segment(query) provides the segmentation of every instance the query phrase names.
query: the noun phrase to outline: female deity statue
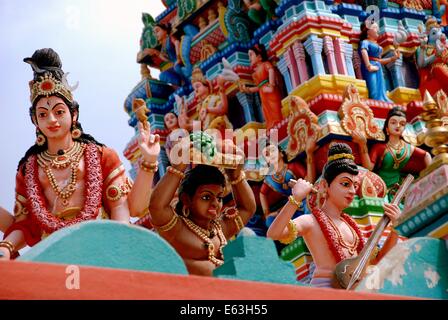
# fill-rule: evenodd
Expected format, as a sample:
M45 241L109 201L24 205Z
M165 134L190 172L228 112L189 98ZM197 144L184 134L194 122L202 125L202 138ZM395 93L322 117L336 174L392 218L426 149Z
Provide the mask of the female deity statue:
M194 91L195 97L198 101L197 110L202 127L202 130L211 129L218 129L221 133L223 138L225 129L232 129L233 127L227 116L228 110L228 100L224 88L224 84L225 80L219 76L217 80L219 88L219 94L214 94L211 82L205 78L202 72L199 68L194 68L191 80Z
M379 36L378 32L379 28L376 23L372 23L369 28L364 22L361 26L361 32L359 46L360 54L362 58L361 69L362 75L367 85L370 99L381 100L387 102L393 102L387 97L382 65L390 63L396 60L401 56L398 50L394 50L394 55L388 58L381 58L383 49L381 47L377 42Z
M170 34L172 25L168 24L159 23L154 26L153 30L154 34L160 45L160 49L150 48L143 49L143 54L149 54L154 61L160 61L163 72L160 73L160 80L171 83L175 85L180 85L186 80L183 76L181 69L182 63L180 52L180 41ZM163 68L164 64L168 64L173 62L174 67L167 69Z
M26 244L32 246L48 235L60 229L84 221L105 218L129 224L130 215L135 216L147 210L154 173L157 169L157 159L160 149L158 136L153 136L140 124L140 137L139 145L144 160L141 164L141 168L134 184L126 177L125 170L116 152L100 143L91 136L83 132L79 119L79 104L73 99L72 88L68 86L59 56L52 48L36 50L31 58L23 59L32 66L35 78L29 83L31 94L31 106L29 112L33 123L36 127L36 142L26 153L19 163L16 178L16 199L14 211L15 220L4 233L4 241L0 241L0 250L5 260L15 256L18 250Z
M266 51L262 45L254 45L248 52L250 63L253 70L252 76L256 86L248 88L243 84L240 85L240 90L245 93L253 93L258 92L261 100L263 115L266 122L266 128L268 132L271 129L279 122L283 119L281 109L282 107L281 102L282 98L281 89L279 85L278 76L274 67L268 59Z
M214 269L223 264L222 248L226 245L228 239L234 236L244 227L256 210L256 205L254 195L246 179L241 164L235 169L224 169L230 182L236 206L228 207L223 211L223 202L226 180L222 171L217 166L198 165L184 173L187 164L181 164L168 167L167 172L153 190L150 203L150 208L152 223L159 234L169 242L182 257L190 274L211 276ZM233 145L227 144L225 150L238 154L245 155ZM178 202L174 205L174 199L178 188ZM184 139L182 143L186 142L190 143L188 139Z
M288 163L286 152L279 146L269 145L263 149L263 156L268 165L273 168L273 173L266 176L261 187L260 194L260 200L264 215L266 219L266 225L269 227L281 207L287 202L288 198L291 194L290 180L292 179L296 180L300 178L304 178L308 181L314 181L315 169L313 163L313 152L316 144L307 144L307 169L299 162ZM304 209L299 211L303 213Z
M364 241L360 229L352 218L343 212L351 203L354 198L357 179L358 169L349 146L341 142L331 145L328 154L328 159L323 172L323 184L326 201L320 210L316 207L312 209L312 214L302 215L293 220L291 218L304 198L311 192L313 185L305 180L299 179L292 189L292 194L289 198L289 202L284 206L268 230L267 236L273 239L291 242L298 236L303 236L304 240L312 255L316 268L312 277L311 284L320 287L331 287L334 270L337 263L348 258L355 257L360 253L364 245ZM376 258L377 262L394 246L398 239L397 234L393 230ZM391 220L393 224L400 215L400 209L395 205L385 203L384 212Z
M404 178L409 173L416 176L431 163L431 155L427 152L404 141L402 136L407 122L405 113L400 107L394 107L389 112L385 121L383 129L386 139L385 143L376 143L368 151L366 137L361 133L357 131L353 133L353 141L359 145L362 164L365 168L378 174L384 181L389 191L389 197L396 191Z

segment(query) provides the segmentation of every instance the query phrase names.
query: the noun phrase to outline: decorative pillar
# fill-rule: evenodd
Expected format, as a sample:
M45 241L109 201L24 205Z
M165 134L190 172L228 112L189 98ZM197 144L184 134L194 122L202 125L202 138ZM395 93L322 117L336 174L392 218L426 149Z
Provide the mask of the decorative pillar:
M353 50L353 59L354 71L357 79L359 79L363 80L361 69L361 59L358 52Z
M406 86L405 85L404 80L401 72L401 68L403 63L402 55L401 57L393 62L387 64L386 66L392 76L392 80L393 88L402 87Z
M277 66L283 77L287 88L287 92L289 93L293 89L291 83L291 79L287 64L284 57L282 56L279 61L277 65Z
M335 52L332 39L330 36L325 36L323 40L323 44L324 50L327 60L329 70L330 74L339 74L338 70L335 57Z
M345 42L338 39L339 40L340 40L341 47L343 48L343 53L346 67L347 71L347 75L351 76L356 77L356 76L353 63L354 61L354 52L352 44L350 43Z
M284 55L285 59L291 74L292 86L294 88L296 88L300 83L299 73L298 72L297 63L295 59L294 53L291 46L289 46Z
M238 92L236 95L239 102L243 108L245 122L251 122L256 121L256 120L253 108L254 104L254 95L252 94L247 94L242 92Z
M293 50L294 54L297 64L298 68L298 72L300 80L300 84L308 80L309 78L306 62L305 50L303 45L302 42L297 40L293 45Z
M345 75L349 75L347 68L345 53L346 49L345 48L345 43L338 37L333 40L336 63L338 68L339 73ZM354 76L354 73L351 75ZM352 53L349 54L352 55ZM351 61L351 56L350 59Z
M316 35L310 35L309 37L304 43L306 50L307 51L311 58L314 75L323 74L325 74L325 69L323 64L322 57L323 40Z

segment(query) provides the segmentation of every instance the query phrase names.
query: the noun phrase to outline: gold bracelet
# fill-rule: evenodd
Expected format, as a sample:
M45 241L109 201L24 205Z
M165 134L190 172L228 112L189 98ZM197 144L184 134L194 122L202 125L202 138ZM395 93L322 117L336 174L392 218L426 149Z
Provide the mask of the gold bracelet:
M238 214L234 219L235 224L237 228L237 232L238 232L242 229L244 228L244 224L240 215Z
M174 213L172 217L169 222L161 226L158 226L154 225L154 226L158 231L162 232L166 232L172 229L176 224L178 220L178 215Z
M153 173L158 171L158 161L156 161L151 163L145 162L147 161L142 161L140 165L140 167L143 171L147 172L151 172Z
M288 199L289 199L289 202L295 205L300 210L302 210L302 206L291 194Z
M235 185L243 181L246 177L245 172L243 171L241 171L239 177L237 179L233 180L231 180L229 181L231 185Z
M171 173L175 175L176 175L182 179L185 178L185 173L181 172L183 171L178 170L171 166L168 166L167 168L167 172Z
M2 241L0 241L0 247L3 247L8 249L10 253L11 257L12 256L15 250L14 251L14 246L12 242L4 240Z
M287 245L294 241L297 237L298 230L293 220L290 220L288 226L287 225L288 231L288 235L285 237L279 240L282 244L286 244Z

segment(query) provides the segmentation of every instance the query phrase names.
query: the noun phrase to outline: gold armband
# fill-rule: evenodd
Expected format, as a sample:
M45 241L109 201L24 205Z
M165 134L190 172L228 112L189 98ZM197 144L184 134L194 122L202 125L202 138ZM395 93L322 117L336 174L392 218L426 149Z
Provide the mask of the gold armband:
M11 256L12 256L15 250L14 251L14 246L12 242L4 240L2 241L0 241L0 247L3 247L9 250Z
M294 241L297 237L298 230L294 222L295 221L290 220L288 226L287 225L288 231L288 235L285 237L279 240L281 243L287 245Z
M167 172L176 175L182 179L185 177L185 173L181 172L183 171L178 170L171 166L170 165L167 169Z
M161 226L157 226L153 224L156 229L160 232L166 232L172 229L176 224L178 220L178 216L175 212L169 222Z
M302 206L301 203L298 202L294 197L295 196L290 195L288 198L290 203L294 204L298 209L298 210L302 210Z
M231 185L235 185L243 181L246 177L245 172L243 171L241 171L239 177L237 179L233 180L231 180L229 181Z
M145 162L147 161L142 161L140 165L140 169L141 169L146 172L153 172L151 173L157 172L158 168L158 161L156 161L151 163Z
M113 184L107 187L106 192L106 196L108 200L113 201L117 201L122 197L126 195L131 191L132 187L132 183L128 177L127 176L125 182L117 186L118 185L113 185Z

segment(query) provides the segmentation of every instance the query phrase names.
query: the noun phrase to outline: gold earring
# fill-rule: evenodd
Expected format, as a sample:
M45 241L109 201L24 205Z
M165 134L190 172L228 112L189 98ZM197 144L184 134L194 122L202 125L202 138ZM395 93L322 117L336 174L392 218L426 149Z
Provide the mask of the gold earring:
M188 217L190 213L189 209L185 206L183 206L182 211L182 213L184 217Z
M46 138L45 137L41 132L38 127L37 129L36 127L36 139L35 143L39 146L43 146L46 142Z
M71 134L73 139L79 139L81 137L82 133L81 129L76 126L75 122L74 122L72 127L72 131Z

